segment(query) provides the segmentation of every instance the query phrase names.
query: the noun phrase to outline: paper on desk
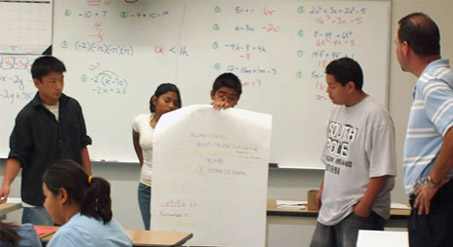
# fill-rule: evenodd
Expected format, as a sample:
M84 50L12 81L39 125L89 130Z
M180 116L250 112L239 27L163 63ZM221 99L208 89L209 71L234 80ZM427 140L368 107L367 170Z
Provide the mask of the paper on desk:
M286 200L276 200L277 207L279 205L294 205L299 206L308 204L307 203L307 201L294 201L290 200L292 201Z
M60 228L56 226L38 226L34 225L35 230L37 235L40 236L40 237L56 231Z
M280 209L304 209L307 207L303 205L278 205L277 208Z
M398 203L391 203L391 209L409 209L411 208L406 205L407 204Z
M21 198L9 197L8 196L7 203L22 203Z
M283 200L276 200L277 208L280 209L305 209L306 207L307 201L301 201Z

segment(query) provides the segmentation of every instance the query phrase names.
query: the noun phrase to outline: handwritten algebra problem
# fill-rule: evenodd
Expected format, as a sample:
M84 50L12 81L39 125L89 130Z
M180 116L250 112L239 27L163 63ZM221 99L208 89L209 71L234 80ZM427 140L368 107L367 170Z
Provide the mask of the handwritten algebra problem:
M258 45L254 45L246 43L242 44L238 42L231 42L233 43L228 43L223 46L230 48L231 48L232 51L237 52L245 51L246 52L250 52L254 51L260 53L267 53L267 49L265 45L263 44Z
M33 60L26 57L14 56L0 56L0 71L4 70L4 73L0 73L0 84L1 88L0 95L0 99L8 101L11 105L18 101L27 101L31 100L35 92L27 90L26 83L32 85L32 81L29 72Z
M272 24L267 24L260 26L257 28L254 26L247 24L243 25L236 25L234 28L235 31L242 31L251 32L259 30L264 30L262 31L269 32L278 33L280 30L280 26Z
M330 7L325 8L321 6L317 6L310 9L309 14L316 16L315 20L315 24L320 25L330 24L341 25L359 25L363 23L364 16L367 12L367 8L345 7L340 8Z
M341 57L349 57L354 58L355 54L356 53L347 53L339 51L331 51L325 50L321 49L323 50L316 50L311 53L311 57L314 58L325 58L333 60L337 59Z
M262 83L261 79L257 79L259 78L247 81L241 81L243 87L261 87Z
M75 50L80 51L82 51L94 53L100 53L108 55L129 56L133 56L134 54L134 48L130 45L116 45L104 43L105 44L96 44L96 42L92 42L76 41L74 45Z
M0 56L0 69L9 70L13 69L18 70L29 70L31 66L32 62L29 58L25 57L7 56Z
M255 67L242 66L228 65L227 67L227 71L230 72L244 74L260 74L275 75L278 73L277 69L273 67L271 68L263 68L258 65Z
M168 16L170 15L170 11L166 10L165 11L157 12L143 12L145 11L134 12L122 11L120 14L121 18L126 18L145 19L155 19Z
M34 95L34 93L33 92L21 91L18 92L6 90L1 90L0 93L0 98L2 99L9 100L10 104L14 104L16 101L17 100L28 101L32 99Z
M312 65L316 67L310 72L310 78L314 83L314 99L317 101L325 101L329 100L324 82L325 73L323 71L329 62L340 57L349 57L354 58L356 54L350 48L355 48L358 44L359 33L356 33L356 28L364 23L367 13L367 8L354 6L342 7L326 6L316 5L309 8L307 12L312 19L315 29L312 33L311 37L311 41L316 48L310 52L311 54Z
M97 94L118 94L122 95L127 94L128 83L126 79L121 79L116 73L109 70L105 70L89 78L85 75L82 75L81 80L84 83L88 81L92 83L87 85L95 86L91 90Z
M25 90L24 81L19 75L14 75L10 76L6 75L0 75L0 83L7 83L15 85L15 88L21 91ZM29 80L27 81L31 82L33 81Z
M336 33L331 31L323 32L317 30L315 31L314 32L313 37L316 41L316 45L317 47L322 46L333 46L333 47L349 45L350 46L355 46L355 40L353 36L354 36L352 31L345 31Z
M107 10L99 11L100 12L90 11L89 10L87 11L81 12L77 14L76 15L76 16L84 18L87 18L106 17L108 12ZM67 10L66 13L69 13Z
M330 7L317 6L313 6L309 12L309 14L316 15L320 15L324 14L325 15L365 15L367 12L367 8L364 7L360 8L356 8L355 6L345 7L334 7L330 6Z

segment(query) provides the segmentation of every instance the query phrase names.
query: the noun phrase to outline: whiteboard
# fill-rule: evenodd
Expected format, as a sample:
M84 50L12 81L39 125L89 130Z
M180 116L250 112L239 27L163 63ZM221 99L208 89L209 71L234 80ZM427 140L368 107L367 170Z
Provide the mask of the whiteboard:
M30 72L31 65L37 56L33 55L0 55L0 111L1 115L0 122L0 157L7 157L9 150L9 138L14 126L15 118L17 114L23 107L27 103L35 96L36 91Z
M364 90L385 105L387 94L390 36L390 1L149 1L139 1L132 3L116 0L89 1L55 0L54 8L53 51L67 66L65 93L77 99L82 105L89 135L93 138L93 145L89 147L91 157L95 160L133 162L137 161L132 143L131 124L134 116L148 111L148 101L157 86L163 82L175 83L181 90L183 106L210 103L210 92L214 79L223 72L234 72L242 81L243 93L236 108L244 109L273 115L273 130L271 146L270 162L289 167L323 168L319 158L325 139L325 128L331 104L325 92L324 68L332 59L347 56L354 58L362 65L365 77Z

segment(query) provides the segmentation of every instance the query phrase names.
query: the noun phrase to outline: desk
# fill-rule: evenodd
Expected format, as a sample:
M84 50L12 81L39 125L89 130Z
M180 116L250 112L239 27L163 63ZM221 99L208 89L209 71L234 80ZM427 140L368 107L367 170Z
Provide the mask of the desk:
M171 247L180 246L193 237L193 234L188 232L170 232L156 231L134 230L126 230L127 234L132 238L133 246L142 247ZM53 236L53 234L47 235L41 238L41 242L45 243L49 242Z
M5 215L15 210L22 208L22 207L21 203L2 203L4 204L0 204L0 217Z
M268 199L267 202L267 215L270 216L288 216L311 217L317 217L318 213L318 210L300 209L281 209L277 208L276 201L275 199ZM390 220L397 219L402 219L407 220L407 219L410 214L411 210L409 209L390 209Z
M193 234L188 232L170 232L156 231L134 230L126 230L127 234L130 236L133 241L133 246L180 246L193 237Z
M267 199L267 217L266 234L267 232L266 246L270 247L281 246L281 240L285 239L285 247L309 246L317 221L318 210L298 209L281 209L277 208L276 201L275 199ZM391 215L390 220L386 223L386 228L393 231L398 230L407 230L407 219L410 214L410 209L391 209Z

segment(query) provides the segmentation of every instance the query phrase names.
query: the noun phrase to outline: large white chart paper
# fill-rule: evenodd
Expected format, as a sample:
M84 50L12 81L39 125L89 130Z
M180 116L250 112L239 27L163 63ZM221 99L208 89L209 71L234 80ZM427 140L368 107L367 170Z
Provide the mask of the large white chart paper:
M237 109L215 110L210 105L192 105L163 115L156 127L154 137L151 215L151 230L166 231L183 231L192 232L194 237L186 244L200 246L234 246L261 247L265 245L265 233L268 169L272 119L271 115Z

